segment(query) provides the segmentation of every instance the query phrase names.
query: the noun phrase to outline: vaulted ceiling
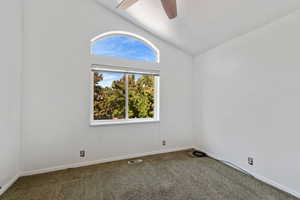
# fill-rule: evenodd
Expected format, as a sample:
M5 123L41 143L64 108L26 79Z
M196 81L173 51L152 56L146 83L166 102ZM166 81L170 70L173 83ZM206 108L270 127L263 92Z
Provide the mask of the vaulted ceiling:
M218 0L177 0L178 8L178 17L170 21L164 11L159 0L140 0L126 11L116 8L120 0L96 0L100 3L114 12L120 15L164 40L165 40L193 55L203 52L233 38L248 32L285 15L300 8L300 0L226 0L222 1Z

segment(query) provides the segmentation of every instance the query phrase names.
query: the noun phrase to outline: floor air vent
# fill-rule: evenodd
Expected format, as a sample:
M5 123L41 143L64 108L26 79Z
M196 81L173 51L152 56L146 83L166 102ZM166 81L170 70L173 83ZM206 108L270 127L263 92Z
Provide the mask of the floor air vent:
M128 161L129 166L130 165L142 163L144 161L141 159L134 159L136 160L132 160Z

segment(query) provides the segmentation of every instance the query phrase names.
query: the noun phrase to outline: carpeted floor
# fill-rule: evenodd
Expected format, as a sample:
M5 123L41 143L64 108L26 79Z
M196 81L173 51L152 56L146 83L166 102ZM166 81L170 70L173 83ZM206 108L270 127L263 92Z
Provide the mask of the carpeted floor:
M128 166L127 161L120 161L61 171L45 174L20 178L9 190L0 197L0 200L296 200L297 198L291 196L240 172L210 158L193 158L188 155L186 151L171 153L145 157L143 163Z

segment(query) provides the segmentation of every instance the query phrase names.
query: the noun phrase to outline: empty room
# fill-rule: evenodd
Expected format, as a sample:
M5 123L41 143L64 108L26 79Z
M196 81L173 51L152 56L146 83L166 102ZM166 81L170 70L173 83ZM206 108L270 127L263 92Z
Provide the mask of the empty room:
M300 37L300 0L120 0L2 0L0 4L0 53L0 200L300 200Z

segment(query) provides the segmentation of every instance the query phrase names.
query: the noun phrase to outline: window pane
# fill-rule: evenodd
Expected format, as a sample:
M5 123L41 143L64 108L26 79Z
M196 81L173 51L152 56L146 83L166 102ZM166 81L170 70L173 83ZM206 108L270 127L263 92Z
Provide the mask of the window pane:
M138 60L150 62L157 62L157 55L155 50L154 50L143 42L132 37L124 36L110 36L98 40L92 43L91 50L92 55L101 56L108 56L133 60Z
M155 103L154 98L155 100L154 93L154 80L155 80L154 76L150 75L131 74L129 75L128 76L128 90L129 102L128 100L129 108L128 115L130 119L137 118L154 118L154 107Z
M126 103L125 96L125 76L123 73L101 72L94 72L94 120L116 120L125 118L125 101Z

